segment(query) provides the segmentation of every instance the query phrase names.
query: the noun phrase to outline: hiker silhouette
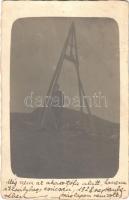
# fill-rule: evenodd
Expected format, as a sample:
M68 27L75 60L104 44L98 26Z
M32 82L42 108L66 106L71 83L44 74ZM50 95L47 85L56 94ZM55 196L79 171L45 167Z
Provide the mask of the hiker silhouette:
M57 130L60 130L62 126L62 115L64 103L64 95L62 91L61 92L60 87L58 83L57 83L54 88L52 99L52 111L54 115L55 119L55 126Z

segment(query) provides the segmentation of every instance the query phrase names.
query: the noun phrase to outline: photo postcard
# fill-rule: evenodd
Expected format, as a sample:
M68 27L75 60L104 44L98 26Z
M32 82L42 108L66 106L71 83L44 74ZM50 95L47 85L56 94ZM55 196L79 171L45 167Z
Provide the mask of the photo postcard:
M97 200L120 199L127 198L128 194L128 3L125 1L68 1L64 2L58 1L3 1L2 22L2 196L6 199L71 200Z

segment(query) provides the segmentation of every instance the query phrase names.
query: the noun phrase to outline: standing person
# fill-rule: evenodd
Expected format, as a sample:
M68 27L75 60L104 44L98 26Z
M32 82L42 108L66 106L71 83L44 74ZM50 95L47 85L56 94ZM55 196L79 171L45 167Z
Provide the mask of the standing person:
M64 95L62 91L61 91L58 83L57 82L54 88L54 91L52 97L55 103L56 100L57 103L53 105L53 102L52 105L52 110L54 114L55 119L56 123L55 121L56 125L55 123L56 128L58 131L61 130L62 124L62 115L64 103Z

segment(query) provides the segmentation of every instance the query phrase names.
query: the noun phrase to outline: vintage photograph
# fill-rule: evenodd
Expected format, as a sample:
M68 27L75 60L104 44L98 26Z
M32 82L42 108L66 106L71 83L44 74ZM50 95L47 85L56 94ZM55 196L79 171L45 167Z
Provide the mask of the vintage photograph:
M119 44L119 32L117 22L110 18L91 18L85 17L81 18L55 17L31 17L29 18L23 18L16 20L13 24L11 34L10 74L10 132L11 166L13 173L19 177L30 178L107 178L114 177L119 168L119 148L120 126L120 67Z

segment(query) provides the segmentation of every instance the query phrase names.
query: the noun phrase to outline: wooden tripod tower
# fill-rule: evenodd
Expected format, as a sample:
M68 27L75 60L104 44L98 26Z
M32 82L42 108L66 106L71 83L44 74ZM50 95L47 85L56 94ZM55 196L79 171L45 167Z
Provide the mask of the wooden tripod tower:
M81 83L79 68L79 62L77 48L76 36L75 27L74 23L72 23L70 29L68 33L68 35L63 47L58 63L52 79L50 83L49 90L48 88L47 96L52 96L53 94L53 92L58 81L60 75L64 60L66 60L73 63L74 66L77 74L78 86L79 91L80 105L80 110L81 114L82 114L84 110L83 107L83 96L86 96L85 93L82 82ZM91 131L93 126L92 122L91 113L91 112L87 101L85 97L84 99L85 101L85 107L86 107L89 118L89 124L91 127ZM41 117L41 121L40 123L42 129L44 127L45 119L47 111L48 108L49 110L49 104L48 107L44 107L44 110Z

